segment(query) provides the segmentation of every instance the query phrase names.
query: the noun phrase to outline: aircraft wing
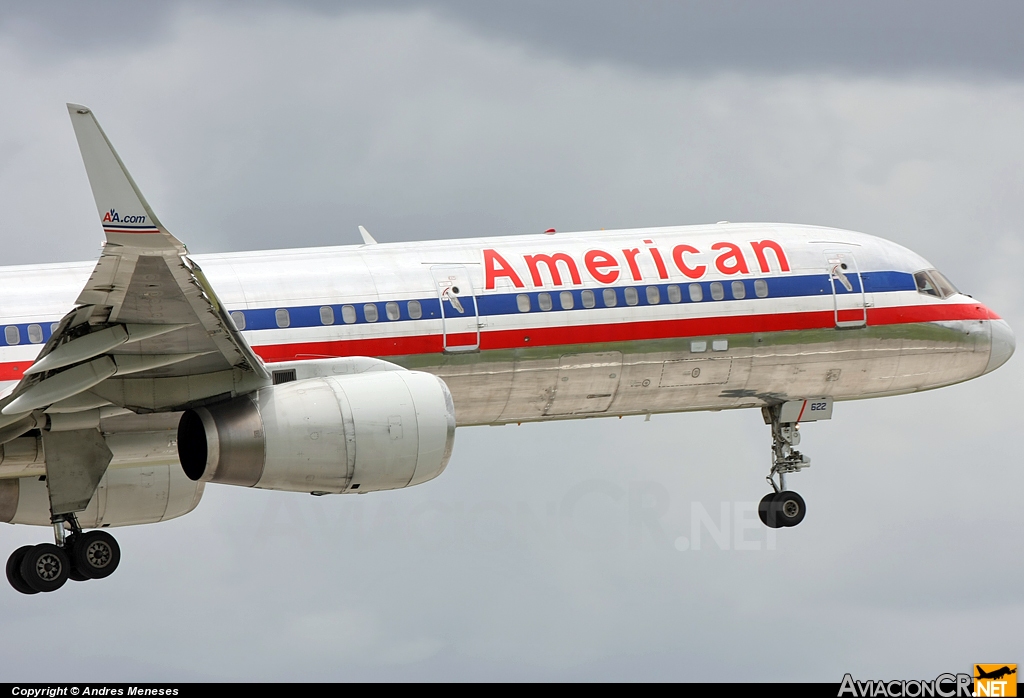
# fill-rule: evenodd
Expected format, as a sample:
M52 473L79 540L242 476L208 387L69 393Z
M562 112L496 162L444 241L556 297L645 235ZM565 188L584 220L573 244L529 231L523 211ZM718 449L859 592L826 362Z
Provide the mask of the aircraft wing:
M4 440L5 425L13 426L39 410L64 413L90 410L109 403L138 412L172 411L226 399L269 383L269 373L236 328L199 266L188 258L186 247L159 222L89 109L70 103L68 107L106 237L99 262L69 313L57 325L38 358L12 392L0 401L0 443Z

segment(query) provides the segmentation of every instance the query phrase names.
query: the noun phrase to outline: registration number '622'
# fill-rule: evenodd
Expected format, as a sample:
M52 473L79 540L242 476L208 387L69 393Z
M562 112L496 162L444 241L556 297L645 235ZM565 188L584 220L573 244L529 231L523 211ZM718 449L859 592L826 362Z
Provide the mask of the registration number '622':
M781 406L780 421L784 423L792 423L825 420L831 419L833 406L833 398L810 398L788 401Z

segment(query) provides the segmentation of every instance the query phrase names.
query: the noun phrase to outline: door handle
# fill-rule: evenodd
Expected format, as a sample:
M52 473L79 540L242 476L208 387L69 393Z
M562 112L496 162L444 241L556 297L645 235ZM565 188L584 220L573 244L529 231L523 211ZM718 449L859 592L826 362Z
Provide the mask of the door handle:
M852 292L853 288L852 284L842 270L839 264L832 266L831 273L832 277L840 281L840 282L848 292Z
M465 314L465 311L457 296L451 291L451 287L446 287L442 292L442 297L447 299L453 307L456 310L461 314Z

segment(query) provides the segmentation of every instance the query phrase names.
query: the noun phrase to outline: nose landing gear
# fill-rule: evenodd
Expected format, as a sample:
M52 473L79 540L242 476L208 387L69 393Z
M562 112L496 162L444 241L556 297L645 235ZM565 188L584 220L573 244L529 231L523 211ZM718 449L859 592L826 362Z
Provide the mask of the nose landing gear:
M120 561L120 550L116 541L108 532L96 530L83 533L74 514L61 515L54 523L55 544L44 543L34 546L25 546L15 550L9 558L6 567L7 580L16 591L25 594L56 591L68 581L83 581L107 577L115 571ZM70 525L71 534L67 536L64 527L65 521Z
M787 417L792 420L792 408L788 408L792 403L761 408L766 424L770 424L772 431L772 468L766 479L773 490L759 502L758 513L762 523L771 528L779 528L796 526L804 519L806 512L806 505L802 497L797 493L787 489L786 476L810 466L810 459L794 448L800 443L800 438L798 421L783 421Z

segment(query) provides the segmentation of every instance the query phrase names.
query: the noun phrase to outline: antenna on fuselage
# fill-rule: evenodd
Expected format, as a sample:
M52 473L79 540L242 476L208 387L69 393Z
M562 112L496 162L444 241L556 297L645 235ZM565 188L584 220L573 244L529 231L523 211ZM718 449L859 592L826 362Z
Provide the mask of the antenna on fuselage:
M359 224L358 228L364 244L370 245L371 244L378 244L377 242L363 226Z

